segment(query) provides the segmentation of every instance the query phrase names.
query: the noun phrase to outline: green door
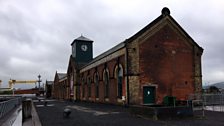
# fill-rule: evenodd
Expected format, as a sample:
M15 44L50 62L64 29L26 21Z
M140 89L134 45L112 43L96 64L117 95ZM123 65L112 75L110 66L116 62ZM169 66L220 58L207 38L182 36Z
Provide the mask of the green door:
M151 86L144 86L143 89L143 98L144 104L154 104L155 102L155 87Z

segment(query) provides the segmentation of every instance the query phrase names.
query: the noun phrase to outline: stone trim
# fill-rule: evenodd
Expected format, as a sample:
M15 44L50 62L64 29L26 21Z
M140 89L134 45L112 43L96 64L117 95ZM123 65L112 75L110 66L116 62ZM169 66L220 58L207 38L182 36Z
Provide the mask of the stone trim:
M110 101L109 98L105 98L105 100L104 98L105 102L109 102Z
M84 72L90 69L100 65L101 64L102 64L111 60L125 54L125 48L123 48L119 50L101 59L97 61L96 62L89 65L80 70L80 73Z

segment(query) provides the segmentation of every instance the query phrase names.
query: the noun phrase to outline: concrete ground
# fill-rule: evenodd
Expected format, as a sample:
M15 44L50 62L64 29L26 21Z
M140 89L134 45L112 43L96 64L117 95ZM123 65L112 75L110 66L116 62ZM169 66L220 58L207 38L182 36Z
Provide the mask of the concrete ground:
M0 126L22 126L22 105L18 106L12 110L2 118L0 118Z
M218 112L212 112L206 111L205 114L206 116L202 118L201 112L196 112L195 117L188 118L182 119L174 119L160 120L156 121L150 118L146 118L143 116L139 116L130 114L129 109L119 106L101 104L81 102L73 102L75 103L65 101L47 100L43 100L39 101L34 99L34 104L40 120L43 126L150 126L148 125L157 126L212 126L210 125L219 126L224 126L224 122L223 117L224 117L224 113ZM68 108L72 111L69 117L65 117L63 114L64 108Z
M125 108L118 106L99 104L89 103L77 102L79 103L74 103L62 101L48 101L47 106L44 106L44 102L42 102L34 101L35 106L41 122L43 126L147 126L151 125L156 126L161 126L164 124L162 123L151 120L143 119L130 114L129 114ZM69 117L68 118L64 117L63 116L63 112L64 108L68 108L71 109L71 113Z

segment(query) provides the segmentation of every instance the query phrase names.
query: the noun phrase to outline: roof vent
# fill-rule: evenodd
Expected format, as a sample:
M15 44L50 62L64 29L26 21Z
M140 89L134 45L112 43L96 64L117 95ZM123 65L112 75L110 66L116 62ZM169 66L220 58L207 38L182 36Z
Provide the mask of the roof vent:
M164 7L161 12L162 12L162 15L167 16L165 15L170 15L170 10L166 7Z

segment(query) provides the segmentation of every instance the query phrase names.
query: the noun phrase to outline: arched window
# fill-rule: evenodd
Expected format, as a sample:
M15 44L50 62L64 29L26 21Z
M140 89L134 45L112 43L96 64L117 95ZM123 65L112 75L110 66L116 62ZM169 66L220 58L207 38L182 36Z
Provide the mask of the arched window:
M70 77L71 77L70 80L70 95L72 95L73 97L74 93L73 83L74 84L73 78L73 74L71 74Z
M117 95L120 99L122 96L122 89L123 75L123 71L122 64L121 66L120 64L116 66L115 74L117 75L115 75L117 82Z
M91 97L91 80L89 76L87 79L88 92L88 97Z
M109 94L109 74L108 69L105 69L104 72L103 76L104 75L103 77L104 85L104 92L105 98L108 98Z
M82 79L82 96L84 99L85 95L85 81L83 77Z
M96 72L94 77L95 89L95 94L96 98L99 98L99 76L97 72Z

